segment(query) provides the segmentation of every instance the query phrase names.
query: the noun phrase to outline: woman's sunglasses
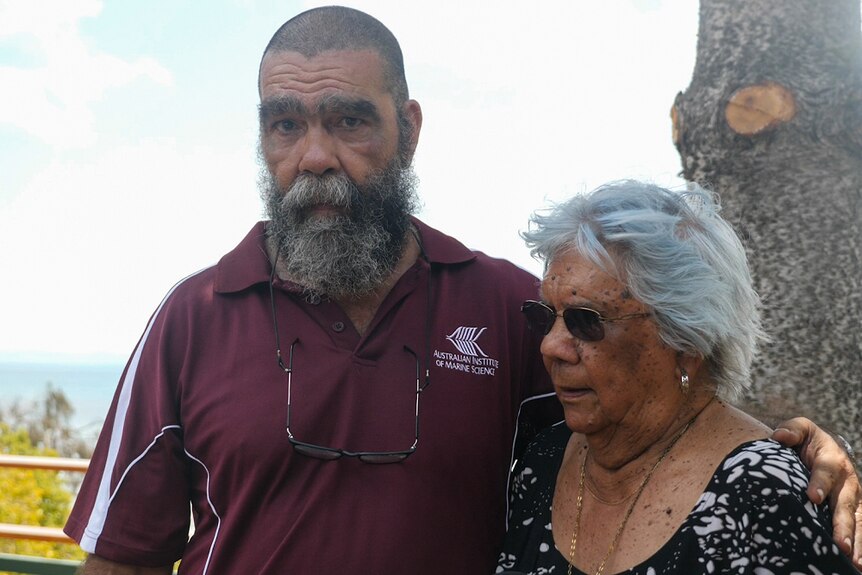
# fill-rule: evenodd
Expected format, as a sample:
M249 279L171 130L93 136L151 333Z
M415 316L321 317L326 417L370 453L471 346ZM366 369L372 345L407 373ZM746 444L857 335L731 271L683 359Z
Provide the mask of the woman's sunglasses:
M582 307L567 308L561 311L557 311L552 307L540 301L528 300L521 305L521 311L526 317L529 328L544 335L549 333L557 317L561 316L568 330L572 336L583 341L595 342L602 340L605 336L603 322L615 322L634 318L651 316L651 313L640 313L630 314L614 318L606 318L593 309Z

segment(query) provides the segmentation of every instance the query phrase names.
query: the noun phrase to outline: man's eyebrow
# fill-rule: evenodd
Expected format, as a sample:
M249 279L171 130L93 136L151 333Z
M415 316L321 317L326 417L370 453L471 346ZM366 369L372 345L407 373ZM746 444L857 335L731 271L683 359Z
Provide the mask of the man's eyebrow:
M288 114L307 115L307 110L302 102L294 96L285 95L268 99L260 103L258 107L259 113L259 118L261 123L270 118Z
M380 113L378 107L372 102L363 98L352 98L341 95L332 95L322 99L315 108L314 113L318 115L331 114L339 114L366 118L376 121L380 121ZM268 119L285 115L294 115L305 116L309 115L309 111L300 99L289 95L284 95L267 99L258 105L260 123L265 123Z
M380 119L380 114L376 105L372 102L363 98L351 98L340 95L331 95L323 99L318 105L316 110L318 114L330 114L334 113L371 119L377 121Z

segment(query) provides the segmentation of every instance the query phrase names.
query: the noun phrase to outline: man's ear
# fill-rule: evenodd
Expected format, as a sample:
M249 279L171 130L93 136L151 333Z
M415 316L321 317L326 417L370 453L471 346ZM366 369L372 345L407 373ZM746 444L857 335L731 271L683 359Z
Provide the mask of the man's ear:
M411 125L410 139L407 146L408 159L412 160L415 150L417 146L422 124L422 111L419 103L415 100L407 100L402 106L402 114Z

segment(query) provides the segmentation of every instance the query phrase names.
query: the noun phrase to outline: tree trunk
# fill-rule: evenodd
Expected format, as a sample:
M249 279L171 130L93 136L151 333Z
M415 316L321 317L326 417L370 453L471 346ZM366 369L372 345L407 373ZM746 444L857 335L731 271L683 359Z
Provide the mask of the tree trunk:
M720 193L725 217L734 224L746 244L756 287L764 302L764 324L773 341L762 348L753 368L752 389L742 406L770 424L792 415L805 415L845 437L858 449L862 449L862 246L862 32L860 28L860 0L701 0L697 60L690 87L676 98L672 112L675 144L681 155L684 177Z

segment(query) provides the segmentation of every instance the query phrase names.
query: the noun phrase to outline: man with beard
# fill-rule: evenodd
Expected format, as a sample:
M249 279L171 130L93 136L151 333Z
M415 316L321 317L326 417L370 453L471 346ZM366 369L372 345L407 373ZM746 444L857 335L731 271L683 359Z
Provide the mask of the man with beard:
M346 301L367 296L378 290L391 276L404 248L404 243L411 228L410 216L415 206L415 180L409 163L403 166L400 154L388 166L371 174L365 184L357 184L343 173L317 175L312 173L300 174L287 189L280 187L274 175L266 168L261 175L262 193L270 220L267 225L268 244L282 276L301 286L312 302L327 297Z
M418 102L409 99L400 49L393 35L378 21L353 9L330 7L306 11L279 28L266 50L259 68L262 192L269 216L215 266L187 278L172 289L153 316L126 369L66 530L91 554L82 573L170 573L170 565L181 557L180 573L267 573L474 574L491 572L504 529L507 474L524 432L560 419L539 352L539 337L528 332L519 310L522 301L536 296L537 280L510 263L475 252L409 215L416 204L411 163L423 119ZM826 466L826 473L846 472L846 460ZM190 503L195 530L188 540ZM847 501L859 487L848 481ZM823 476L814 488L833 485ZM854 527L845 517L844 534Z

